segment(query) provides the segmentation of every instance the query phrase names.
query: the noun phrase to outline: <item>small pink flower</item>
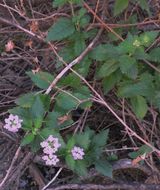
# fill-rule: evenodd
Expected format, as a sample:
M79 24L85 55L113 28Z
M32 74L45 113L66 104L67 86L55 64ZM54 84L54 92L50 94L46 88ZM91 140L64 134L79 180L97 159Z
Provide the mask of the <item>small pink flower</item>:
M43 148L49 146L48 142L44 141L40 143L41 147Z
M8 118L6 120L5 118L5 123L4 128L8 130L9 131L14 132L18 132L18 131L21 127L21 123L24 121L22 120L16 115L10 114Z
M59 142L58 138L56 138L51 135L47 138L47 139L40 143L41 147L43 148L43 152L46 154L52 154L58 151L58 150L61 145Z
M82 160L85 154L84 151L84 149L76 146L75 145L71 151L72 155L75 161L76 160Z
M58 157L56 155L53 154L49 155L45 155L41 158L45 161L46 165L50 165L48 166L54 165L55 166L59 161Z

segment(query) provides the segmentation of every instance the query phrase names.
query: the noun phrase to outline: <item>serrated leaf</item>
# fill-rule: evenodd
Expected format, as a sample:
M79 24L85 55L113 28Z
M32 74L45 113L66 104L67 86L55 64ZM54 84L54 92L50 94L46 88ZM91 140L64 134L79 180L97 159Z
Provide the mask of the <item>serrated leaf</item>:
M54 112L49 112L46 118L45 117L45 122L47 127L53 129L51 128L55 128L59 130L63 128L72 124L73 122L73 121L70 115L64 115L61 113L60 113L53 111ZM61 120L65 117L67 117L67 119L62 122Z
M104 44L106 45L100 45L95 48L90 52L89 57L98 61L105 61L110 58L115 57L119 56L118 55L116 49L113 45L109 44Z
M75 172L80 176L86 176L87 174L87 166L85 160L78 160L76 161Z
M43 140L41 136L37 135L36 135L33 141L31 141L33 142L29 144L29 147L31 147L31 151L34 153L36 153L39 149L40 151L41 145L40 147L40 142Z
M41 118L42 119L44 115L45 111L44 106L39 96L37 96L31 108L31 111L33 119L36 118Z
M85 133L77 134L75 135L75 139L78 145L80 145L82 148L87 149L88 148L91 141L89 137L90 137L90 134L87 132L83 132Z
M134 56L135 59L140 60L147 59L148 58L148 54L145 52L144 47L138 47L140 48L136 48L136 49L133 56Z
M86 45L85 46L85 41L82 35L77 35L77 38L74 43L74 51L76 56L77 56L85 49Z
M96 170L105 176L112 178L113 174L112 176L113 168L112 166L107 160L101 159L97 161L96 160L95 166Z
M76 169L75 168L75 162L76 162L71 155L67 154L67 156L65 158L66 163L68 167L72 170Z
M71 20L72 19L64 18L60 18L49 30L46 40L49 41L63 40L64 39L70 36L74 33L75 29L74 25Z
M94 145L95 146L101 147L105 146L106 142L107 144L109 130L102 130L101 132L97 134L93 137L92 142Z
M155 88L152 82L153 79L152 79L151 75L147 74L149 73L144 73L146 74L143 74L138 82L128 82L128 83L126 82L122 83L118 90L118 94L119 96L128 98L130 97L134 97L138 95L151 98L152 96L153 98L153 95Z
M115 1L114 10L114 16L118 15L119 14L125 10L128 6L129 2L129 0L117 0Z
M47 127L50 128L54 128L58 127L58 117L62 116L61 115L60 113L53 111L54 112L49 112L45 120L46 124Z
M56 107L62 108L64 110L68 111L76 108L79 104L78 100L70 95L66 93L61 92L55 99L56 99L55 108L56 110ZM71 93L70 91L69 93Z
M127 55L124 55L120 57L119 60L120 64L118 65L120 65L120 69L122 73L126 75L128 77L134 79L136 79L138 72L138 66L135 58L133 57L131 57Z
M147 47L153 43L157 36L158 36L159 32L155 31L151 31L149 32L145 32L140 35L139 38L143 46L144 45L146 47Z
M66 148L66 149L70 151L72 149L76 142L74 136L70 137L70 138L67 143Z
M134 97L130 99L131 101L132 108L134 112L138 118L143 119L147 112L148 108L147 104L146 99L145 99L141 96L138 96Z
M40 99L44 107L45 111L48 111L50 107L51 99L49 95L45 94L39 94Z
M33 102L35 97L35 93L31 92L32 93L29 93L22 95L18 98L15 100L15 103L20 106L26 108L32 107L31 106Z
M35 74L30 71L31 72L26 72L28 76L29 76L36 86L37 86L42 89L47 89L51 82L53 81L54 77L50 74L49 73L40 71L41 72L35 73Z
M76 88L80 87L81 83L81 81L79 77L73 73L71 73L65 77L62 78L58 84L62 86L68 86Z
M96 78L99 79L103 78L108 76L117 70L119 66L115 60L109 60L107 61L100 67L96 73Z
M149 58L147 58L151 61L155 62L160 63L160 47L152 49L149 53Z
M160 92L158 92L160 91L156 92L156 94L153 100L153 103L155 107L159 109L160 112Z
M37 117L36 119L35 117L33 121L34 125L34 129L37 129L41 127L42 125L42 120L43 122L42 118Z
M27 124L27 120L28 122L31 118L31 115L28 109L22 108L18 106L18 107L13 108L8 110L9 112L10 113L16 115L18 115L22 120L23 118L23 124Z
M115 86L117 82L119 82L122 76L121 72L118 70L116 71L109 76L105 77L102 82L103 90L104 94L106 94Z
M53 135L57 137L58 135L59 137L59 133L53 128L54 129L48 128L43 128L39 133L40 137L46 138L50 135Z
M150 17L151 12L150 14L149 6L147 0L139 0L138 2L140 6L142 9L147 11Z
M28 134L23 138L21 142L21 146L24 146L29 144L33 141L35 137L34 134L30 133L31 134Z

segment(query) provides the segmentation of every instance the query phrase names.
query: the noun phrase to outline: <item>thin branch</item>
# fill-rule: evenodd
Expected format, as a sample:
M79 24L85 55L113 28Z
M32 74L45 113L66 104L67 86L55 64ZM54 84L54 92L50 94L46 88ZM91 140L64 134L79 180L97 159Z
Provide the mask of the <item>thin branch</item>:
M60 168L56 174L49 183L45 186L44 186L42 190L46 190L55 180L58 176L62 170L64 168Z
M83 1L83 3L85 7L88 11L92 13L96 20L97 20L101 23L102 27L106 29L116 36L116 37L122 41L124 41L124 39L117 33L109 26L105 23L104 22L98 15L97 17L97 14L89 7L87 3Z
M99 38L102 33L103 29L100 29L98 33L91 43L88 46L79 56L70 63L68 65L64 62L63 58L61 58L55 50L56 49L52 48L54 52L61 62L65 63L66 67L59 73L50 85L46 91L45 94L49 94L52 89L57 83L65 74L67 72L75 65L79 63L80 63L80 62L85 56L93 47ZM51 46L53 45L51 44L50 44Z

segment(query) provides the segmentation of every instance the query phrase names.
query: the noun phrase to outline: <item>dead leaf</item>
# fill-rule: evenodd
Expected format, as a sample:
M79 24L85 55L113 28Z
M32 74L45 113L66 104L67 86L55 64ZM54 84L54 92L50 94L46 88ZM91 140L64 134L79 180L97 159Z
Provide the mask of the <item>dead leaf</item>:
M146 156L146 153L144 154L140 156L139 156L133 160L132 159L132 164L133 166L137 165L140 161L145 160Z
M32 21L30 25L29 24L30 30L31 31L34 33L38 31L39 30L39 26L37 21Z
M32 40L28 40L25 42L25 46L30 47L28 48L32 48L33 42Z
M58 125L60 125L64 123L66 121L70 120L71 118L71 116L69 115L65 115L58 118Z

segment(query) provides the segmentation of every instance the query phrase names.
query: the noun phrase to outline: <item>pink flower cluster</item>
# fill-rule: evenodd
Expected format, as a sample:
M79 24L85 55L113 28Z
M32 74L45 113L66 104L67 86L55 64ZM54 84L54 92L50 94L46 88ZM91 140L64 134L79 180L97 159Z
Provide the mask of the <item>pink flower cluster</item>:
M45 164L51 166L52 165L56 165L57 163L58 161L59 163L59 160L57 156L58 155L50 154L49 155L45 155L41 158L47 163Z
M21 123L24 121L21 119L16 115L10 114L8 118L6 120L5 118L5 123L4 128L8 130L9 131L14 132L18 132L18 131L21 127Z
M59 142L58 138L56 138L51 135L47 138L47 139L40 143L40 144L43 149L43 151L45 154L42 158L46 163L46 165L56 165L59 160L57 156L58 155L53 154L56 153L61 145Z
M72 155L75 161L76 160L82 160L85 154L84 153L84 149L76 146L75 145L71 151Z

